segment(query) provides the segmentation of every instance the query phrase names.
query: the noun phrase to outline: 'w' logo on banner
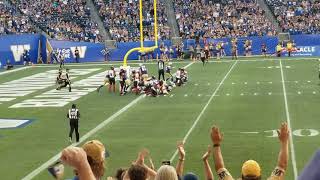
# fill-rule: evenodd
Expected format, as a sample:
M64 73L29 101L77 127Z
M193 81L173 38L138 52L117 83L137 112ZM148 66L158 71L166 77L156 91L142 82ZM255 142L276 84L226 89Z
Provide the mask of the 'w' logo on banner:
M26 45L11 45L10 48L13 54L15 61L15 62L19 62L21 59L21 57L26 49L27 50L29 51L31 48L29 44L24 44Z
M88 46L76 46L78 47L70 47L73 57L75 57L75 52L76 48L78 49L80 58L84 58L85 56L86 51L87 47Z

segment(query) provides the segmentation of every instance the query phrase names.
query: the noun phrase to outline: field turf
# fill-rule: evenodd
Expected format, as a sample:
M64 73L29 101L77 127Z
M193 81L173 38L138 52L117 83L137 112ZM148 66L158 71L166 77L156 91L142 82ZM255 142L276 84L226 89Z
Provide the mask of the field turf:
M290 148L290 159L285 179L292 180L301 170L318 147L320 126L318 119L320 115L318 108L320 97L318 73L318 60L312 59L282 58L284 59L243 58L238 61L226 60L219 62L210 62L203 67L201 63L193 63L189 61L172 63L175 69L188 65L189 81L184 87L176 87L168 96L156 98L130 94L121 97L117 94L108 93L104 88L100 93L93 91L72 102L77 104L81 112L80 129L80 135L85 137L80 142L92 139L98 139L104 143L110 154L106 161L107 167L106 175L113 175L116 169L120 167L128 167L142 148L148 148L156 166L160 165L162 160L173 160L174 165L177 159L175 155L177 141L185 139L186 158L185 172L193 171L204 180L204 173L201 157L210 143L209 133L210 127L214 124L219 126L224 134L222 149L226 166L235 178L240 175L242 163L249 159L255 159L260 163L264 177L268 176L276 165L279 144L273 130L277 129L281 122L287 121L290 125L292 130L292 140ZM32 119L31 123L21 128L0 129L0 169L1 179L11 180L34 177L33 179L52 179L44 166L54 161L59 157L58 153L65 147L70 145L68 141L68 133L69 127L66 113L71 103L61 107L11 108L9 107L40 95L56 88L53 81L52 85L7 102L0 102L0 118L7 119ZM4 83L51 70L56 70L57 66L41 65L6 74L0 74L0 87ZM111 65L105 64L82 64L78 65L66 65L72 69L97 69L89 73L75 77L73 83L105 71ZM150 74L156 74L156 64L146 64ZM71 169L66 169L66 178L72 178ZM212 170L214 168L213 161L211 157ZM138 63L129 65L138 67Z

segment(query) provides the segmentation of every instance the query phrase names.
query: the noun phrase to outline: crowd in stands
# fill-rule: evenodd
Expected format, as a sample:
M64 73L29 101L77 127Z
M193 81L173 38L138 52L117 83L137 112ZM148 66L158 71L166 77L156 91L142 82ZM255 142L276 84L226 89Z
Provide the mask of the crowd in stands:
M281 27L284 32L288 32L291 34L315 34L320 33L320 0L266 0L271 9L276 17Z
M101 36L96 24L90 18L90 9L86 5L86 0L71 0L65 1L53 0L55 1L47 0L13 0L17 7L18 6L22 13L28 16L43 30L49 34L52 38L60 40L86 41L89 42L97 42L101 40Z
M213 1L197 0L174 0L177 21L179 26L180 33L183 38L190 38L194 39L198 37L210 38L233 37L254 36L271 35L275 35L276 33L275 29L271 22L265 17L265 13L254 0L217 0Z
M108 151L100 141L96 140L86 142L82 147L68 147L62 151L61 159L65 164L74 168L78 179L94 180L98 179L119 180L145 180L149 179L162 180L199 180L199 174L192 172L184 173L184 164L188 157L184 148L184 142L178 142L177 147L178 160L175 169L172 165L170 161L163 161L161 167L155 167L148 150L144 149L138 155L137 159L133 162L128 159L128 168L121 168L117 170L114 177L103 178L106 170L105 167L105 157L109 154ZM280 149L274 171L270 175L264 175L259 164L253 160L249 160L243 163L241 171L241 180L259 180L269 176L268 180L279 179L284 179L285 173L288 165L289 153L289 129L287 123L282 123L280 128L278 131L278 136L280 143ZM224 163L221 147L223 142L223 136L218 127L213 126L210 135L212 145L209 145L207 150L202 157L202 159L206 180L213 180L214 178L209 161L209 157L213 155L213 159L215 170L220 180L232 180L233 178ZM63 179L63 168L60 168L56 174L57 179ZM148 163L144 160L149 160ZM113 154L117 157L116 153Z
M16 9L3 1L0 0L0 35L11 34L33 33L35 30L32 24L27 16L21 15L18 13Z
M201 38L242 37L251 36L274 35L277 33L272 23L266 18L264 10L257 4L256 0L172 0L181 37L194 39ZM95 42L101 42L102 40L97 24L91 20L90 10L86 4L86 0L11 0L15 7L6 4L1 0L0 3L0 34L17 34L35 32L35 25L39 27L50 35L53 39L65 40ZM139 0L93 0L99 15L102 19L105 27L110 33L112 39L118 42L131 42L140 40L139 15ZM291 34L313 34L320 33L320 0L265 0L270 7L277 19L282 30ZM143 0L143 26L144 40L154 40L154 21L153 0ZM158 25L158 32L160 40L170 39L171 30L168 24L168 18L165 8L164 0L159 0L157 5Z
M96 6L103 21L105 28L108 29L111 35L112 39L118 42L126 42L139 41L140 36L139 7L139 2L136 0L135 1L131 0L128 1L124 0L119 0L115 1L109 0L93 0ZM143 0L143 23L144 27L143 31L144 35L144 40L154 40L154 21L153 0ZM167 23L168 19L165 10L165 6L162 0L158 0L157 3L157 9L158 29L159 39L169 39L171 31Z

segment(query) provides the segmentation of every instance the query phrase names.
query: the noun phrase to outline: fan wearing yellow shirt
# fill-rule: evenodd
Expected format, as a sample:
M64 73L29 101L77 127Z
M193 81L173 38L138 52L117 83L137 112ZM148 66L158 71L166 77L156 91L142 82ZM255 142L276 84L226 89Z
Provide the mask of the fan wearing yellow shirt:
M289 131L287 123L282 123L279 131L278 129L278 135L280 142L280 151L278 157L278 162L276 167L267 180L283 180L288 163L288 147ZM211 130L211 139L213 144L213 153L215 168L216 171L220 180L235 180L230 173L225 167L221 150L220 145L221 145L223 136L220 132L219 128L213 127ZM261 180L262 178L261 170L260 166L256 161L252 160L248 160L243 164L241 172L241 177L237 180Z
M291 57L291 53L293 52L293 44L290 40L287 44L287 46L288 56Z
M282 46L281 43L278 43L277 47L276 45L276 51L277 57L281 57L282 50Z

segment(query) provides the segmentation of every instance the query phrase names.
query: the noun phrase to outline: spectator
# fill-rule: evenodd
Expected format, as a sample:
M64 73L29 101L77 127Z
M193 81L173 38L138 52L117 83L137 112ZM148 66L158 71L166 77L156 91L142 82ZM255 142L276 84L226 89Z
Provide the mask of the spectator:
M197 42L201 38L211 38L252 36L275 35L276 33L275 29L265 16L265 12L258 5L255 0L229 0L227 1L221 0L216 3L212 3L212 1L196 0L174 0L176 16L177 21L179 26L180 34L183 38L190 39L196 39Z
M143 166L136 164L134 165L133 165L129 168L128 173L130 180L146 180L148 176L147 168L146 170Z
M52 1L50 0L45 0L41 1L37 0L16 0L15 3L23 13L25 15L31 18L40 28L46 32L53 38L60 40L84 41L89 42L97 42L102 41L97 25L97 24L90 20L90 9L86 5L86 1L84 0Z
M8 4L6 4L2 1L0 1L0 35L11 34L19 34L30 33L34 33L36 32L34 26L30 22L27 16L21 15L18 14L17 9L13 7Z
M82 147L86 153L87 155L88 162L91 168L94 175L97 179L99 179L104 175L105 169L105 156L109 154L106 152L104 145L99 141L97 140L93 140L85 143Z
M269 180L283 178L288 164L288 147L289 131L287 123L282 123L279 131L278 129L278 135L280 142L280 146L281 144L278 160L277 166L269 178ZM220 147L223 137L218 127L213 127L211 130L211 138L213 145L213 154L215 166L216 171L220 179L224 180L225 179L233 179L230 173L225 167ZM261 169L259 165L256 161L252 160L248 160L243 164L242 169L242 180L261 180Z
M320 33L320 0L300 0L302 1L294 0L288 0L284 1L280 0L265 0L273 12L277 19L282 30L291 34L291 35L300 34L316 34Z
M81 148L75 147L68 147L62 151L61 158L62 162L74 168L77 172L78 177L79 179L92 180L96 180L96 179L91 169L87 159L87 155L85 151Z
M175 169L174 168L174 167L168 165L164 165L160 167L157 172L157 177L156 175L155 180L178 180L178 177Z
M103 20L105 26L109 31L112 37L112 39L118 42L128 42L139 41L140 39L139 5L139 1L127 1L123 0L113 1L97 0L93 0L99 12L100 16ZM143 15L144 19L142 23L143 23L144 27L143 32L144 36L144 40L155 40L154 31L154 21L153 0L144 0L143 3ZM170 38L171 31L168 25L168 20L167 16L165 12L165 6L163 0L159 0L157 3L157 11L158 27L159 39L163 40Z

